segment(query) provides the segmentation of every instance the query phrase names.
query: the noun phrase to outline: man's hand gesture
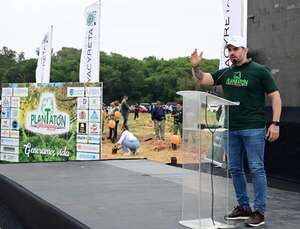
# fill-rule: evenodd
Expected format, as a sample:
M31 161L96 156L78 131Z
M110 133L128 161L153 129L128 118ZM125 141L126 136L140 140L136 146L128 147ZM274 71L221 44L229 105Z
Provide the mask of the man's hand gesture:
M191 61L192 67L195 67L199 65L202 59L203 52L202 50L198 56L198 52L196 48L191 55Z
M268 129L266 136L266 137L269 142L273 142L277 140L279 138L279 134L280 130L279 131L279 126L277 126L273 124L271 124Z

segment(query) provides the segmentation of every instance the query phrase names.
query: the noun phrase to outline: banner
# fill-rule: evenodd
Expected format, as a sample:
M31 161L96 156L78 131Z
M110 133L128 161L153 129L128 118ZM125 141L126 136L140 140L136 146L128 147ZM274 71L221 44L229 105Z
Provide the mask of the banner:
M50 81L50 72L51 62L52 42L52 38L53 28L52 25L50 31L46 33L42 41L41 45L39 49L39 56L36 71L36 82L39 83L49 83Z
M79 81L84 83L87 82L99 82L99 75L100 53L100 6L99 2L89 5L85 10L85 32L84 43L81 54L80 67L80 72Z
M224 48L227 43L227 39L231 36L241 36L245 38L246 41L247 39L247 0L223 0L224 23L223 44L221 48L221 55L220 59L219 68L220 69L227 67L231 65L228 54L226 49L224 49Z
M38 84L33 83L13 84L3 84L2 97L1 126L0 157L0 161L21 162L54 161L81 160L99 160L101 155L102 131L101 105L102 105L102 83L89 83L85 84L76 82L78 83L60 83Z

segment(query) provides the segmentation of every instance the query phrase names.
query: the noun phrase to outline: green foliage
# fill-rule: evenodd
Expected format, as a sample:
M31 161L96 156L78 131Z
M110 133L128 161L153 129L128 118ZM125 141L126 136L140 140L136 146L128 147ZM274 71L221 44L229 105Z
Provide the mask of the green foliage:
M62 136L54 136L28 133L25 129L21 129L20 132L22 136L19 149L20 152L19 157L20 162L27 162L50 161L59 161L76 160L76 153L75 155L76 150L75 139L76 133L72 132L70 137L68 136L69 139L66 139ZM29 154L29 158L24 152L24 145L30 143L33 148L38 147L36 148L43 149L50 149L57 152L66 148L70 153L70 157L61 156L37 154Z
M17 53L15 51L11 50L6 47L3 47L0 51L0 83L8 82L6 76L7 72L13 67L17 64L16 57L17 57Z
M53 56L51 62L51 82L78 82L79 80L79 72L80 54L81 54L80 50L72 48L66 48L64 47L54 55Z
M119 54L100 52L100 81L102 81L104 86L104 102L107 104L114 100L121 100L123 95L129 95L129 103L142 102L152 102L158 100L165 102L174 101L177 96L175 91L186 90L196 90L201 89L196 84L191 76L190 57L183 57L167 60L161 59L151 56L142 60L126 57ZM30 59L26 60L23 53L18 54L14 51L4 47L0 51L0 83L9 82L34 82L37 59ZM64 47L52 56L51 71L51 82L78 82L79 78L79 67L81 50L73 48L68 48ZM201 64L202 71L212 72L217 69L219 60L208 60L204 59Z

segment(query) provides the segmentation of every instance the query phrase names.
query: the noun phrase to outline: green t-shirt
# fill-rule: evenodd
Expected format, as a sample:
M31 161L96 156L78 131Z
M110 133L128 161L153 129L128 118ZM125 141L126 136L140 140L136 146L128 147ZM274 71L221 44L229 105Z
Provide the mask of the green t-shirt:
M127 115L129 111L129 106L126 101L126 100L123 99L121 103L121 112L123 115Z
M215 85L222 85L225 99L236 102L240 102L240 106L230 106L229 111L229 130L238 130L260 128L264 128L266 123L265 116L265 93L269 94L270 93L278 90L269 70L264 66L250 60L249 62L240 66L232 66L228 68L221 69L212 74Z

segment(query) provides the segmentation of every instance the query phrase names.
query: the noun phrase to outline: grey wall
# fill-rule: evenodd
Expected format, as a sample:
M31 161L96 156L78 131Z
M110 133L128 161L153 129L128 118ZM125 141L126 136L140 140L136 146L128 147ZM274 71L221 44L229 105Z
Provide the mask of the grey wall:
M300 0L248 0L248 45L250 53L257 62L264 64L272 70L273 76L280 89L284 107L300 107Z

